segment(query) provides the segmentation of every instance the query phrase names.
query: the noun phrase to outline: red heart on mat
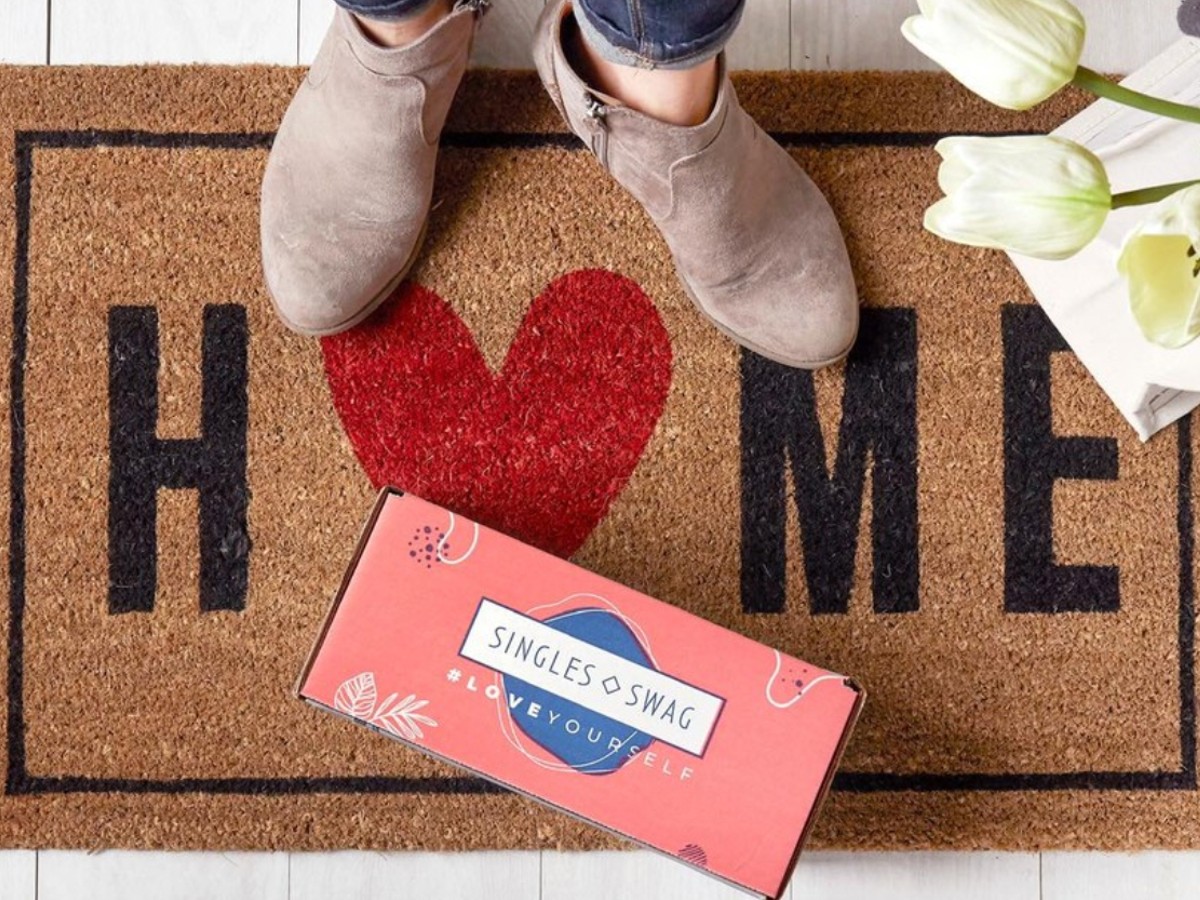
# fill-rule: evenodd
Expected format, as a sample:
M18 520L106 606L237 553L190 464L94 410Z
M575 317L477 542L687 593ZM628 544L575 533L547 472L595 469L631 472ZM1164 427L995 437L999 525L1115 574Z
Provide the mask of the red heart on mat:
M532 302L498 375L490 370L465 324L438 295L416 284L405 284L386 309L358 329L322 340L325 367L335 407L362 466L376 487L392 484L563 557L574 553L600 521L634 470L662 412L670 384L672 357L669 337L652 301L628 278L601 270L581 270L557 278Z

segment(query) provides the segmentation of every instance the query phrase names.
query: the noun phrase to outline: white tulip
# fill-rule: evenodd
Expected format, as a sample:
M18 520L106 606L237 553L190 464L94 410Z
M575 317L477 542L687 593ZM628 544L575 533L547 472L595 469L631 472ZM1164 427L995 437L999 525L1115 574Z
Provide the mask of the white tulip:
M1077 143L1057 137L1032 135L1008 137L951 137L940 140L935 148L943 160L938 173L939 184L946 196L928 209L924 221L926 229L946 239L973 246L1002 249L1045 259L1063 259L1075 253L1097 236L1111 208L1111 189L1103 164L1093 153Z
M1057 92L1072 79L1078 66L1086 31L1084 17L1068 0L917 0L921 13L904 21L901 31L907 40L971 90L996 105L1015 110L1028 109Z
M1127 280L1132 313L1146 338L1157 345L1171 349L1183 346L1200 335L1200 257L1196 254L1200 243L1200 186L1194 186L1172 194L1153 208L1148 216L1126 237L1118 262L1118 270Z

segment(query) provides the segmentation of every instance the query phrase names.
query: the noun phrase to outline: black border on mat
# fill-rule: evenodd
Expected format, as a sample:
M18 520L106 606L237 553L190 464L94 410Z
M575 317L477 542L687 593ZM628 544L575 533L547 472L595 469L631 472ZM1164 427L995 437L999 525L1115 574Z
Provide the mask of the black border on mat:
M273 141L273 133L209 133L81 130L77 131L22 131L15 133L16 223L11 371L10 558L6 794L15 795L70 793L194 793L268 795L328 793L434 793L467 794L504 792L501 787L476 777L418 778L376 776L273 778L190 778L166 780L31 775L26 768L26 730L23 712L25 577L25 417L24 372L27 350L29 252L34 148L85 149L108 145L166 148L266 149ZM897 773L840 772L834 782L835 789L850 792L1018 791L1099 790L1144 791L1196 790L1197 762L1194 655L1195 651L1191 424L1186 418L1177 427L1180 480L1177 491L1177 521L1180 536L1178 633L1181 767L1174 771L1100 771L1045 773ZM810 146L930 146L946 134L932 132L788 133L774 135L782 144ZM582 150L582 145L570 134L446 134L443 145L464 148L517 149L547 147Z

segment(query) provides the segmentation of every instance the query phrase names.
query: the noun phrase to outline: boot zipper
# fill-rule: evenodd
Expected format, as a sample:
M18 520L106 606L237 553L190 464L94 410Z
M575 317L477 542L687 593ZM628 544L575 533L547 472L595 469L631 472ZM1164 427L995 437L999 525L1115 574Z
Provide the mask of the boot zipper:
M477 17L480 17L489 10L492 0L459 0L456 8L469 10L475 12Z
M592 121L591 136L591 149L604 168L608 169L608 129L606 119L608 109L606 105L590 93L584 93L585 116Z

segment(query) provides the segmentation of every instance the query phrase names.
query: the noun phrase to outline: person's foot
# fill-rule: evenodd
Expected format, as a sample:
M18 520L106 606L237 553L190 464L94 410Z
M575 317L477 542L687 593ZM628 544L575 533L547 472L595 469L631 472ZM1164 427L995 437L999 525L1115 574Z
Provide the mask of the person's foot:
M671 117L648 115L644 79L634 107L607 94L581 77L567 56L577 32L569 0L551 0L536 27L534 58L543 83L570 128L587 143L605 168L640 202L657 224L672 253L680 280L694 303L721 331L751 351L789 366L814 370L845 358L857 335L859 312L857 292L845 243L833 212L823 195L788 153L762 131L741 107L726 73L723 54L717 59L716 96L706 117L695 125L672 124ZM587 72L590 57L575 53L576 65ZM615 88L629 92L628 82Z
M390 48L399 48L416 42L443 19L449 15L453 8L453 0L433 0L418 11L397 19L372 19L356 15L355 19L362 30L371 40L383 47Z
M266 286L281 319L292 330L309 335L326 335L346 330L366 318L401 282L414 263L430 208L437 150L442 127L465 68L482 0L461 0L452 12L430 6L421 36L399 47L385 46L391 40L403 41L403 33L375 31L370 38L359 19L340 8L310 71L292 101L275 138L262 185L261 226L262 257ZM400 24L416 30L423 26L416 20Z
M584 40L578 27L565 27L562 34L563 52L568 63L584 82L631 108L661 121L680 126L693 126L701 124L710 116L719 92L721 71L718 59L714 57L692 67L683 69L650 69L618 64L604 58Z

